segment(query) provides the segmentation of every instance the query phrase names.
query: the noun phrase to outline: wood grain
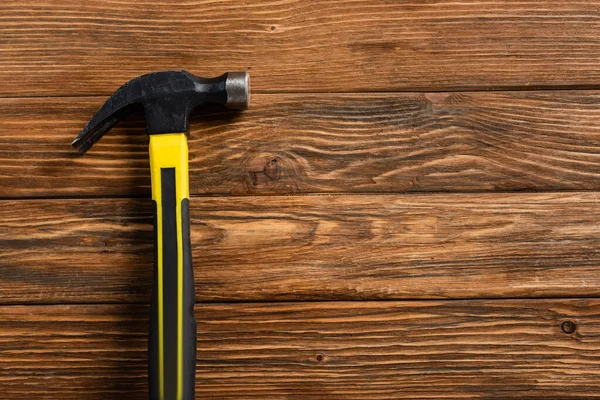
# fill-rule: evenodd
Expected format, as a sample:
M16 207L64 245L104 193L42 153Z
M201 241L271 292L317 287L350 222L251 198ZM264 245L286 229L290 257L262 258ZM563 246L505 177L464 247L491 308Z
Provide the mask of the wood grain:
M204 301L342 300L420 298L535 297L600 296L600 238L598 231L600 216L597 193L563 193L559 194L505 194L362 196L323 196L191 198L193 260L195 268L197 300ZM152 276L152 230L150 201L122 199L3 201L0 205L0 303L148 302Z
M252 110L239 114L211 109L193 120L190 144L191 193L195 194L244 195L262 194L436 191L600 190L600 91L540 91L539 92L315 95L254 95ZM46 98L40 99L0 99L0 198L70 196L150 196L147 140L141 115L132 116L105 137L85 156L79 155L68 145L105 98Z
M130 78L150 71L183 68L201 75L219 75L227 70L251 70L256 92L376 91L559 86L581 87L598 86L600 55L600 12L594 0L521 0L457 2L453 1L378 0L294 1L262 0L242 3L238 1L170 1L166 2L93 0L89 1L6 0L0 3L0 96L48 96L108 94Z
M595 300L513 301L348 302L340 303L198 305L197 399L415 399L465 398L524 399L563 398L575 399L596 398L600 388L600 303ZM0 386L6 400L27 398L46 399L146 399L146 339L147 311L145 307L121 304L89 306L13 306L0 308ZM575 333L565 335L560 326L568 320L576 325Z

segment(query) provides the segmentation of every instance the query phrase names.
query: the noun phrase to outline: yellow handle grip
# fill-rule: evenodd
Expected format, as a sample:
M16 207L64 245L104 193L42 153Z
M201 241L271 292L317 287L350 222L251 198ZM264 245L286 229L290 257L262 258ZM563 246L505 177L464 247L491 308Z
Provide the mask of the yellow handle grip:
M150 159L152 190L152 198L155 205L155 263L149 337L149 378L150 400L194 400L196 339L196 322L193 315L193 310L195 302L190 240L188 158L187 136L183 133L150 135Z

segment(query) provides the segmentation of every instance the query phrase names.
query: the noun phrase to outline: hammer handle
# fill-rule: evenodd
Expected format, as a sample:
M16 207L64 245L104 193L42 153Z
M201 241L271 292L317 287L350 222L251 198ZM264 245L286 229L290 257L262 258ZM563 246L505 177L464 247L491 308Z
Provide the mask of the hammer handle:
M154 208L155 259L149 334L149 391L151 400L194 400L197 325L194 316L195 295L190 240L188 157L187 137L185 133L150 135L150 158L152 193Z

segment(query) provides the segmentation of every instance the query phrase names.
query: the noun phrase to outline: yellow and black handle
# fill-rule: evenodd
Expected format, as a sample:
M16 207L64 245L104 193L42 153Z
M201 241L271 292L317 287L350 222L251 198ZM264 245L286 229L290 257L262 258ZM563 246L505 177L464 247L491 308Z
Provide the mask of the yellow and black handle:
M185 133L150 135L150 159L152 194L154 208L155 259L149 335L149 388L151 400L194 400L196 350L196 333L197 329L194 313L195 295L190 240L188 157L187 137Z

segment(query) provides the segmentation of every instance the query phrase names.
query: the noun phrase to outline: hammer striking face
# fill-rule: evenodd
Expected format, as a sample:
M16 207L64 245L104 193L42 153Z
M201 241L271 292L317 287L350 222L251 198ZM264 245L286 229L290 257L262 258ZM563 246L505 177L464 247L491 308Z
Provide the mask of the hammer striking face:
M122 118L134 110L135 106L142 105L146 119L147 132L150 136L149 146L152 193L154 208L155 259L148 348L149 352L149 391L151 400L194 400L196 347L196 322L193 315L195 300L193 272L191 259L189 205L188 153L187 140L190 114L197 108L210 104L220 104L232 109L242 110L249 107L249 75L244 72L229 72L217 78L199 78L185 71L167 71L144 75L133 79L117 90L96 113L71 144L83 154Z

